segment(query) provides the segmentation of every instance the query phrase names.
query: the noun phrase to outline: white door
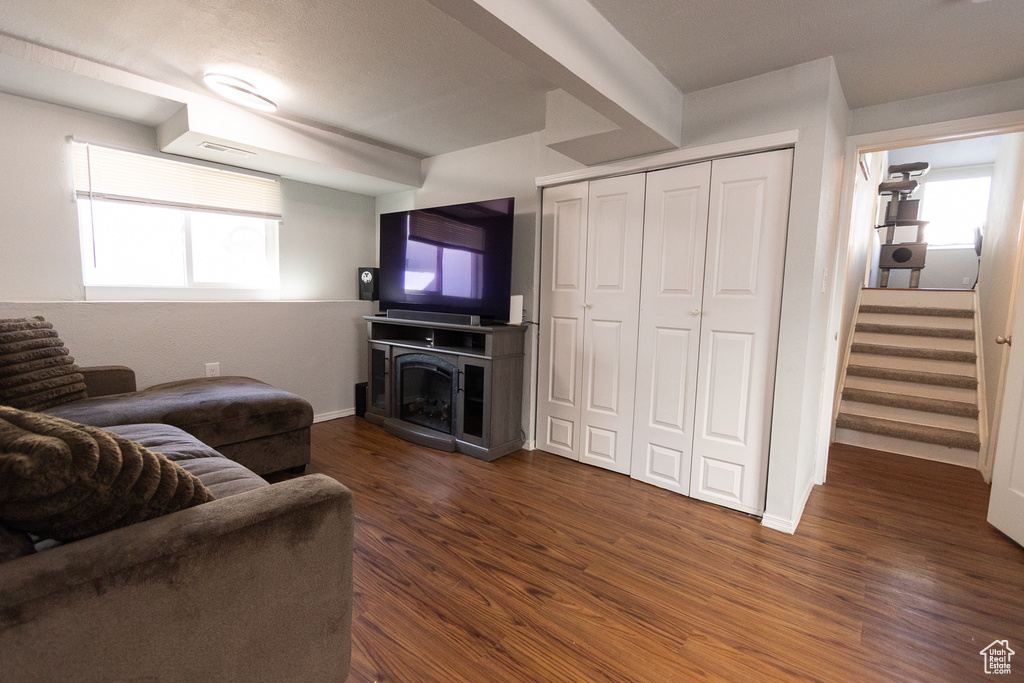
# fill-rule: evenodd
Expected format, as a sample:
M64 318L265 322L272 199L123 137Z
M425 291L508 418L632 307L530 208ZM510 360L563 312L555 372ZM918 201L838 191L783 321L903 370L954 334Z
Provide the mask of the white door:
M1018 282L1015 303L1016 310L1014 318L1012 339L1018 344L1018 349L1011 348L1005 378L1005 386L993 467L988 522L1019 544L1024 545L1024 428L1024 348L1024 307L1024 276Z
M631 477L686 495L689 493L698 356L711 173L711 162L648 173L647 178L640 316Z
M639 299L643 236L645 173L592 181L589 186L587 254L583 365L583 388L579 461L623 473L629 473L632 441L639 313Z
M539 329L537 442L539 449L579 461L580 403L582 377L584 304L586 289L586 241L588 217L588 182L545 189L543 195L541 267L541 297Z
M791 149L713 161L701 326L690 496L754 514L764 510L773 393L792 168Z

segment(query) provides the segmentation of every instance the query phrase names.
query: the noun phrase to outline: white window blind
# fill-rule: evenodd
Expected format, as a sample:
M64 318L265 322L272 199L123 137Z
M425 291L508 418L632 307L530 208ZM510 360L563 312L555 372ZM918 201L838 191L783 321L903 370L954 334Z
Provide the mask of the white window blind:
M74 142L75 188L78 197L99 200L159 205L192 210L209 211L280 220L281 216L280 184L277 180L143 154L135 153L87 143Z

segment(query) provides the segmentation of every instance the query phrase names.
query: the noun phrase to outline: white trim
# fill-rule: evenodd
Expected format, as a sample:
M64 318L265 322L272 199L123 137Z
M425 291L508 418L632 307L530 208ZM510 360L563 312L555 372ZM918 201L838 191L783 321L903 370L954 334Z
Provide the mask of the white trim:
M315 414L313 419L313 423L318 423L351 416L355 415L355 408L344 409L335 411L331 411L323 413Z
M791 130L687 149L674 150L617 162L592 166L573 171L536 178L536 185L543 188L580 181L648 171L691 163L794 146L799 140L799 130Z
M907 147L1024 131L1024 109L1015 111L921 125L849 136L847 140L847 149L852 148L855 153L851 162L855 163L860 154L867 152L878 152Z
M761 522L762 526L778 531L793 535L796 531L805 509L806 504L815 485L811 480L805 490L793 518L789 519L767 513L762 517Z
M215 287L209 286L153 287L137 285L111 286L103 285L84 285L86 301L106 302L129 301L133 302L146 301L157 301L161 302L174 301L190 302L201 301L272 301L281 299L280 289L258 289L227 285Z
M536 443L535 439L530 439L524 442L521 448L524 450L531 451L536 450Z

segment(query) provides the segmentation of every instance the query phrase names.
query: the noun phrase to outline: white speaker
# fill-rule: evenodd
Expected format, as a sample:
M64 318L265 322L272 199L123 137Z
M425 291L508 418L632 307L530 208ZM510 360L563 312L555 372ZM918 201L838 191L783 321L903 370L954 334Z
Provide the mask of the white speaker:
M522 323L523 319L523 295L512 295L510 298L509 324L514 325L518 325Z

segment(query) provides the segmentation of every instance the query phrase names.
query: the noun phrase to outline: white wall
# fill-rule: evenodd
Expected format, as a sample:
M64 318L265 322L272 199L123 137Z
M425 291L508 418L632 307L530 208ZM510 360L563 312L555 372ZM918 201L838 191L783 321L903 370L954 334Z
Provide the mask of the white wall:
M317 305L296 302L244 303L85 303L82 283L76 207L74 203L69 135L129 147L155 150L155 131L147 126L0 93L0 178L0 313L0 317L53 313L59 330L81 363L116 363L133 365L141 386L201 375L204 362L221 360L223 373L245 374L272 382L310 399L318 416L354 410L353 384L365 375L364 338L354 339L349 332L371 310L368 304L357 302L356 267L373 263L376 243L373 198L286 180L282 182L284 224L280 234L281 291L283 298L319 300ZM306 372L295 366L299 359L319 370Z
M982 331L982 355L984 366L985 397L989 422L990 440L986 462L991 463L1002 400L1002 383L1010 348L995 343L996 336L1010 334L1012 330L1016 271L1020 257L1021 231L1024 209L1024 132L1003 135L993 173L988 218L983 246L978 291ZM987 470L987 465L983 463L983 471Z
M512 293L524 296L525 320L537 321L537 298L536 285L539 275L539 224L540 193L535 182L537 177L578 169L581 165L545 147L543 133L535 133L427 159L423 161L424 185L418 190L377 197L377 214L510 196L515 196ZM535 411L535 398L537 326L531 326L527 334L524 386L523 428L528 440L532 438L532 422Z

